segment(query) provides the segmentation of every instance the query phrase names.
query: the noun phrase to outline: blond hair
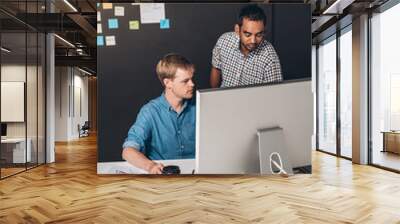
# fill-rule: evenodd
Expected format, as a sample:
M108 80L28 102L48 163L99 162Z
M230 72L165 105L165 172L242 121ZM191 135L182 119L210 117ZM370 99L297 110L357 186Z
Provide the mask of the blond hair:
M156 72L159 79L163 85L164 85L163 79L174 79L175 77L176 72L178 68L186 70L194 69L194 66L189 60L182 56L178 54L172 53L165 55L158 63L156 67Z

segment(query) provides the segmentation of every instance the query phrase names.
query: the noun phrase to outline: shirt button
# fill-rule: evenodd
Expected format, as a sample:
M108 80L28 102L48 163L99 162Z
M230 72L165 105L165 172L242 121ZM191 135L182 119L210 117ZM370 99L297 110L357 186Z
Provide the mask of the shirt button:
M179 134L182 132L179 130L176 132Z
M184 145L181 145L182 150L184 147Z

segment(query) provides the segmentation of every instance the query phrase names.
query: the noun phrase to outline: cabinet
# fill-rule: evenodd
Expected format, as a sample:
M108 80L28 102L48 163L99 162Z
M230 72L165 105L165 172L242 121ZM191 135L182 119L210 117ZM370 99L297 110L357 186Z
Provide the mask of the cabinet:
M382 132L383 134L383 152L390 152L400 154L400 132L395 132L392 131L388 132Z

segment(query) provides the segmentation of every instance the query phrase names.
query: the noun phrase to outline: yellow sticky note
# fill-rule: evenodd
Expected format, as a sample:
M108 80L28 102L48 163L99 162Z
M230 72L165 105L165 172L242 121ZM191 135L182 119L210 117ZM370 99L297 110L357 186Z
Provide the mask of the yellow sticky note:
M113 8L113 4L111 3L103 3L103 9L112 9Z
M137 20L132 20L134 21L130 21L129 24L129 29L132 30L139 30L139 21Z

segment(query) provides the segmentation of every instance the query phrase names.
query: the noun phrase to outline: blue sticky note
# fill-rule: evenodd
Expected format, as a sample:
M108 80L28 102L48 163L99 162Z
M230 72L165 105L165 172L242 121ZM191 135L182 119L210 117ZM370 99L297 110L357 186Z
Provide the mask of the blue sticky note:
M100 3L97 3L97 7L100 7Z
M118 27L118 19L109 19L108 22L109 29L117 29Z
M160 29L169 29L170 27L169 19L164 19L160 20Z
M97 36L97 46L104 46L104 37L102 36Z

